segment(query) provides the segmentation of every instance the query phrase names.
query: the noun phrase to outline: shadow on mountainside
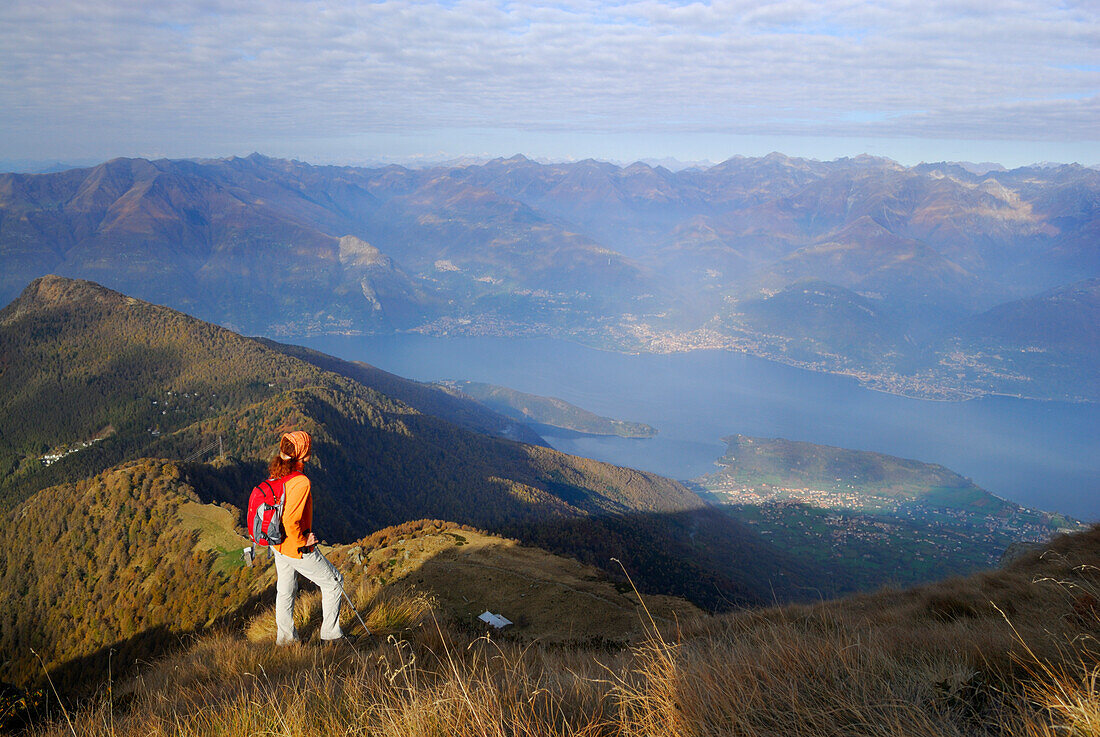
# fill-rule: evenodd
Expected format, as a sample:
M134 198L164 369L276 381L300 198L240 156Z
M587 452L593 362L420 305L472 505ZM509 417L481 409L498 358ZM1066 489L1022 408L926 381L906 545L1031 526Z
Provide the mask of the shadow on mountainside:
M666 594L685 598L705 610L718 611L821 598L819 592L812 587L816 572L748 532L717 509L702 508L678 512L609 514L531 522L507 526L502 532L525 543L574 558L603 570L613 581L624 581L623 571L615 561L620 561L642 594Z
M426 447L421 431L413 438L389 432L380 455L391 458L424 457L425 467L406 470L377 458L375 463L396 473L369 474L352 459L339 459L346 450L318 445L318 456L326 459L320 467L307 469L314 488L314 530L330 544L352 543L378 529L414 519L442 519L487 530L598 567L615 580L624 581L622 569L612 559L620 560L643 593L680 596L709 611L822 598L819 570L783 552L720 510L704 506L674 511L638 512L592 494L592 485L580 486L539 477L521 446L516 446L510 479L499 478L499 464L489 467L474 460L476 453L456 455ZM264 476L260 464L239 462L217 467L197 464L185 466L187 477L204 502L228 502L241 509L248 490Z
M248 599L243 605L221 615L208 625L184 631L173 631L168 624L159 624L129 637L107 645L89 654L66 661L49 670L49 679L65 698L79 699L91 696L110 679L119 680L131 675L148 662L168 655L181 649L202 634L224 628L240 628L248 618L273 605L275 590L272 585Z

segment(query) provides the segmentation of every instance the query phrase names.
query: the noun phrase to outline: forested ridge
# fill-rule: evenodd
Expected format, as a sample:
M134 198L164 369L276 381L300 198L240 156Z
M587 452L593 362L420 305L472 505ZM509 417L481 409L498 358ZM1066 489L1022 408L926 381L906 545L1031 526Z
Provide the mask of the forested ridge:
M26 543L6 552L3 560L13 595L1 645L13 668L26 668L27 646L50 642L50 663L87 655L172 623L161 635L191 629L239 606L252 590L203 551L195 553L192 532L164 528L173 504L187 500L233 505L237 521L250 488L261 479L280 432L292 427L308 430L315 438L315 457L308 470L315 493L314 529L330 543L351 542L385 526L428 517L472 525L569 555L621 576L611 557L621 559L644 591L677 594L714 609L792 596L810 573L672 480L474 432L419 411L347 376L323 370L260 342L86 282L46 276L0 313L0 466L7 471L0 482L0 512L19 525ZM203 600L178 617L172 603L149 598L150 580L163 592L179 588ZM88 618L75 612L80 595L90 602ZM64 553L52 556L45 549L60 538ZM216 448L184 463L197 449ZM130 613L110 611L112 600Z
M346 361L308 348L257 338L259 342L289 356L295 357L324 370L334 372L373 388L422 412L450 421L463 427L496 436L531 444L546 445L545 441L527 425L489 409L483 404L455 394L433 385L409 380L362 362Z
M42 676L42 667L50 668L55 683L66 690L99 681L112 657L117 672L139 660L170 649L184 633L198 631L228 613L237 611L274 580L265 558L257 569L219 565L219 553L198 547L199 531L180 520L181 506L199 499L176 463L142 460L121 465L93 478L46 488L8 514L5 523L11 544L0 546L0 580L8 603L0 612L0 649L4 654L0 679L27 684Z

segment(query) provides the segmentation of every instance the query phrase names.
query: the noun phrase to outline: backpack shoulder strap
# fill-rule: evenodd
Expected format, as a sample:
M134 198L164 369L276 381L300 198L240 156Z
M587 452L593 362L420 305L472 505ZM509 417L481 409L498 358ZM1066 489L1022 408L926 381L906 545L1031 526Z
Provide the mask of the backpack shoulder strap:
M279 479L278 482L281 485L285 493L285 487L288 482L293 479L299 476L303 476L303 473L299 471L295 471Z
M274 480L270 479L266 479L259 484L259 488L263 490L265 503L272 505L276 503Z
M274 479L267 481L271 486L273 500L275 496L277 492L280 497L285 496L285 489L287 482L296 477L303 475L300 471L296 471L278 479Z

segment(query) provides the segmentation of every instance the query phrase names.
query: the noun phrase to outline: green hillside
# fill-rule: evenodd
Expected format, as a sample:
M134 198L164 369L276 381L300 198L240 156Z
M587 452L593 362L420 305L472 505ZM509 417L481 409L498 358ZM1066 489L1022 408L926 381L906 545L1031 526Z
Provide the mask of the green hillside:
M1010 504L986 492L969 480L942 466L882 454L787 440L733 435L723 439L727 444L726 454L716 462L722 469L706 478L738 483L793 487L807 485L830 488L839 486L865 496L891 498L935 498L940 505L950 507L980 507L988 511L1011 508Z
M656 436L657 430L647 424L603 417L560 399L520 392L510 388L491 384L469 381L446 381L439 384L443 389L460 396L467 396L495 411L519 421L544 425L579 433L637 438L647 438Z
M1008 546L1021 541L1045 541L1060 530L1080 528L1075 519L1025 508L995 496L945 467L876 453L784 440L737 435L726 438L728 452L716 463L721 469L695 480L701 493L782 549L829 572L817 585L826 596L870 589L886 584L913 585L995 566Z
M0 680L25 684L41 679L40 657L58 686L70 691L100 682L112 658L117 673L131 667L135 662L176 648L180 636L207 628L226 616L246 609L275 579L265 558L258 568L244 569L240 554L247 540L234 530L237 511L202 503L178 464L163 461L141 460L115 467L92 478L44 489L6 515L3 523L16 544L0 547L0 578L9 604L0 613Z

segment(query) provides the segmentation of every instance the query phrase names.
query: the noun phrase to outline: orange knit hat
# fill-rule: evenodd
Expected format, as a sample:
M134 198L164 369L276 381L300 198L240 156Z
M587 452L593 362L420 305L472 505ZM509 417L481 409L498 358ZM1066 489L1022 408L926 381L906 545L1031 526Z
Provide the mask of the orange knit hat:
M300 460L304 461L309 459L311 454L312 441L311 437L307 432L301 431L293 431L283 435L279 457L284 461L295 460ZM282 449L288 444L293 448L293 453L289 454Z

